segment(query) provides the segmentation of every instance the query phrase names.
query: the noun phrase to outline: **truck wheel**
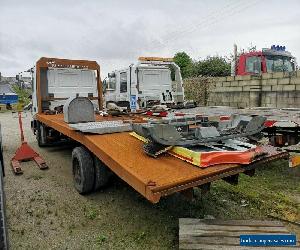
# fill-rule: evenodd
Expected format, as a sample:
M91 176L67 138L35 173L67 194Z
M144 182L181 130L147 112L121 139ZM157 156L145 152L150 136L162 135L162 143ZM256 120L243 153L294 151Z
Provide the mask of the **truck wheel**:
M5 176L4 163L3 152L2 139L1 124L0 125L0 165L2 169L3 176Z
M6 210L5 201L4 186L3 181L2 164L0 161L0 249L8 249L7 235L6 218L6 213L5 208Z
M8 250L7 230L6 221L6 207L5 200L4 185L3 181L4 171L4 164L2 151L2 147L1 128L1 123L0 126L0 249L6 250L7 248Z
M82 147L76 147L72 152L72 168L74 184L76 190L81 194L90 193L93 189L95 174L93 162L93 158L88 150L81 146Z
M95 174L94 187L94 191L96 191L103 187L107 184L112 173L108 167L101 161L95 156L94 159Z
M38 143L39 148L40 147L45 147L47 144L46 131L45 127L42 123L38 122L37 123L36 139Z

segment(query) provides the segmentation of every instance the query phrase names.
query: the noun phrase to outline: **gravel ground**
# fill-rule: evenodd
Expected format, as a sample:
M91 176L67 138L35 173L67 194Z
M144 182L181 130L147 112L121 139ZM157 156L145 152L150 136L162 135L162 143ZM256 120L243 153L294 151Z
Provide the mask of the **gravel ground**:
M16 176L12 173L9 161L20 143L17 114L8 113L0 113L0 119L2 126L6 174L5 181L5 188L7 200L7 211L10 243L12 249L141 249L147 245L147 249L172 249L176 244L177 220L172 216L168 215L167 211L161 211L160 205L154 205L146 200L125 183L116 177L113 178L110 185L102 191L86 196L79 195L73 187L71 168L71 158L72 146L39 148L30 128L31 113L24 114L23 123L26 141L46 160L49 170L41 170L32 162L22 163L23 175ZM170 208L177 206L171 201Z
M241 207L239 198L247 199L246 193L239 196L228 184L214 184L211 192L208 196L192 202L186 200L180 195L175 195L162 199L159 204L153 205L117 177L113 178L110 185L102 191L86 196L79 195L73 187L71 168L71 156L72 146L39 148L30 129L31 113L24 114L24 125L25 137L28 142L47 162L49 169L42 171L32 162L22 163L23 175L15 176L11 171L9 162L20 142L17 116L10 113L0 113L0 121L2 125L5 165L6 169L5 186L7 201L7 210L9 234L11 249L164 249L175 249L178 245L178 217L193 217L202 218L206 215L212 215L218 218L262 218L266 216L261 208L256 205L256 200L247 207ZM246 176L242 178L244 184L250 183L250 177ZM268 189L263 186L262 193L266 193ZM289 184L299 183L299 178ZM294 204L291 211L295 215ZM241 190L248 189L241 185ZM260 200L259 194L254 199ZM283 181L287 178L283 176Z

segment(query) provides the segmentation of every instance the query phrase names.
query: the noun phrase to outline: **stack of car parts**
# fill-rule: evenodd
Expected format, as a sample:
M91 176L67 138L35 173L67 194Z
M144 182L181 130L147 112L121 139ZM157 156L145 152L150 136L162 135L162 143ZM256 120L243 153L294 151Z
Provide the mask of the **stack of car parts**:
M144 152L153 157L157 157L162 153L167 152L172 155L200 167L205 167L218 164L227 163L249 164L250 163L264 154L264 152L261 148L249 143L245 142L238 138L252 137L262 131L264 127L265 117L256 116L249 121L241 120L233 125L235 126L229 126L225 129L221 130L213 126L202 127L200 123L191 124L188 120L187 122L181 121L177 123L173 121L171 122L161 121L149 122L145 124L133 124L134 133L132 135L144 141Z

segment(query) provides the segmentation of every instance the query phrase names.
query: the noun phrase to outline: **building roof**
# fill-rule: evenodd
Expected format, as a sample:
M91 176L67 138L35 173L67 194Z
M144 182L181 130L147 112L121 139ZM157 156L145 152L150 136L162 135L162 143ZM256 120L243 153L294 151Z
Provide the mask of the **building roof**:
M12 89L10 84L1 84L0 82L0 95L5 94L16 94Z

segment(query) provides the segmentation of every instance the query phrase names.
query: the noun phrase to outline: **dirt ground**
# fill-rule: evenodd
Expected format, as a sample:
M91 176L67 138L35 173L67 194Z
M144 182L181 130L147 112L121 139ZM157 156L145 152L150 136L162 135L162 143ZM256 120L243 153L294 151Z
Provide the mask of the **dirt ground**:
M200 193L196 190L197 198L193 201L188 201L178 194L164 198L157 204L153 205L117 177L114 177L108 187L99 192L85 196L79 195L73 187L71 171L71 156L72 146L39 148L30 129L31 113L24 114L24 124L25 136L30 145L40 153L47 162L49 169L41 172L33 162L22 163L23 175L16 176L12 173L9 162L20 142L17 115L8 112L0 114L0 121L2 125L6 174L5 181L5 189L7 201L8 230L11 249L176 249L178 245L178 217L213 217L223 219L270 219L270 215L295 221L299 221L300 214L299 210L300 194L299 176L287 169L287 163L283 161L267 166L258 172L256 177L241 176L239 186L232 186L222 181L214 183L210 193L201 198ZM299 227L292 224L287 224L290 230L297 233L299 238Z

